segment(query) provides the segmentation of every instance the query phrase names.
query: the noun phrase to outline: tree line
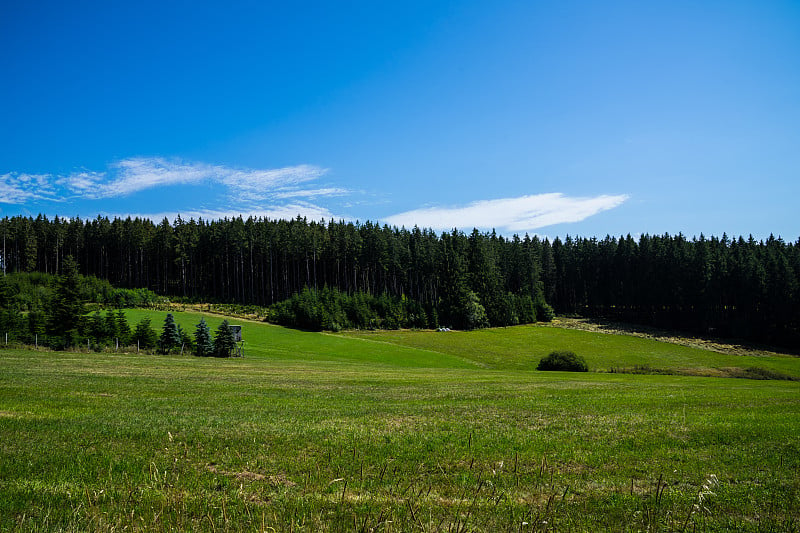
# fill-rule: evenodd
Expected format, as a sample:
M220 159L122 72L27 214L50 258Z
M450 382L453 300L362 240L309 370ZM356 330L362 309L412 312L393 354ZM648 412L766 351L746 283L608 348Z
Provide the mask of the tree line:
M115 286L131 289L140 287L185 300L270 306L288 322L293 317L345 327L378 317L385 327L471 327L511 325L545 319L556 313L601 317L697 332L730 335L790 346L800 342L800 241L789 243L771 236L767 240L739 237L687 238L680 234L607 237L603 239L571 237L550 239L527 236L502 237L493 232L436 232L428 229L391 227L367 222L247 219L153 221L137 218L49 219L41 216L1 219L3 271L60 273L66 256L75 256L80 273L107 280Z
M5 344L12 343L58 347L63 347L82 344L90 348L115 340L117 344L125 344L137 338L131 336L131 331L121 311L115 313L113 309L162 306L169 301L147 289L135 289L115 288L107 281L91 276L83 276L77 273L77 264L68 257L63 264L61 276L38 272L17 272L0 275L0 341ZM99 309L108 309L102 316Z
M767 240L758 241L753 238L706 237L702 235L690 240L680 234L657 236L643 235L637 240L630 237L595 239L577 238L555 239L551 245L544 246L542 260L545 297L560 313L599 317L725 337L733 337L796 348L800 343L800 240L790 244L771 235Z
M537 311L542 318L553 312L542 298L535 241L529 238L508 240L475 232L467 237L457 231L439 236L430 230L392 228L371 223L327 222L241 218L207 221L163 220L158 224L146 219L109 219L101 217L91 220L55 218L14 217L0 220L0 231L3 235L3 268L7 271L58 272L66 256L75 257L81 274L106 279L117 287L132 288L143 287L163 295L193 301L228 302L269 306L291 298L306 288L316 291L329 287L349 296L360 294L412 300L422 308L420 326L432 327L440 323L454 327L515 324L534 321Z
M156 351L166 355L179 348L181 353L192 352L199 356L230 357L236 348L233 332L226 319L222 322L213 338L208 326L201 317L193 336L177 325L171 312L167 314L160 336L152 327L149 318L143 318L132 329L122 309L112 309L122 301L129 306L151 306L161 300L146 289L131 291L111 289L103 296L97 289L107 289L108 282L79 275L77 264L71 256L66 256L61 276L0 275L0 332L3 344L18 343L62 349L83 345L89 350L122 349L135 347L137 351ZM87 302L94 296L93 302L108 305L103 314L99 309L93 313L87 312ZM44 292L43 302L36 306L31 293ZM25 312L20 311L20 307L26 304L34 305Z

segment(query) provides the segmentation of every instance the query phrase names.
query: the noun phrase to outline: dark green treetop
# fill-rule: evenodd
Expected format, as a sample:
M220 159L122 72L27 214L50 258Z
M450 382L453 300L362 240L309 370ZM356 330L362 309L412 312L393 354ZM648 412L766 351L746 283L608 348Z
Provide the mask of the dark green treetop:
M172 314L168 313L165 318L161 335L159 339L159 347L163 354L168 354L173 349L179 347L181 344L180 334Z
M142 349L151 349L155 347L158 340L158 334L150 327L150 318L144 318L136 326L132 335L132 343L138 343L138 346Z
M233 333L227 320L223 320L219 327L218 327L214 341L214 355L217 357L230 357L233 350L235 349L236 345Z
M61 346L71 346L77 342L78 322L85 312L80 293L80 283L77 264L71 255L64 258L62 274L59 278L56 286L51 307L50 318L48 322L48 333L52 336L55 343Z
M203 317L200 322L197 324L195 332L195 352L197 356L206 357L214 354L214 343L213 343L210 330Z
M116 314L116 320L117 324L116 331L119 341L121 345L126 345L129 341L131 337L131 332L130 327L122 310L118 310Z

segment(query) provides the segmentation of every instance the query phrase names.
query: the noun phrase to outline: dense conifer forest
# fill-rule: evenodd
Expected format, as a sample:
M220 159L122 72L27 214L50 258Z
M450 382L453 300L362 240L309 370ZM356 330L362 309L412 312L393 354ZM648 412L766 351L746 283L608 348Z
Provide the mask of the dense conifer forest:
M547 319L555 312L611 319L788 346L800 346L800 240L788 243L771 235L766 241L742 237L700 237L689 239L680 234L584 238L505 237L490 233L453 231L439 234L427 229L408 229L353 222L249 219L151 221L147 219L50 219L43 216L1 219L3 271L60 274L66 257L75 257L80 275L97 277L123 289L144 288L174 298L275 307L290 324L293 306L322 301L339 309L345 327L354 299L377 309L395 309L407 319L386 322L392 327L457 327L501 326Z

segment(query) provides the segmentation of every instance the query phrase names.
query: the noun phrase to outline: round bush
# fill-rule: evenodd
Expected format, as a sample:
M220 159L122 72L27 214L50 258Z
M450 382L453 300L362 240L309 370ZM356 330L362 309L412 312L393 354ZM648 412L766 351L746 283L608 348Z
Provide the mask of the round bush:
M570 351L554 351L541 359L536 370L551 371L560 371L587 372L588 368L587 364L583 358Z

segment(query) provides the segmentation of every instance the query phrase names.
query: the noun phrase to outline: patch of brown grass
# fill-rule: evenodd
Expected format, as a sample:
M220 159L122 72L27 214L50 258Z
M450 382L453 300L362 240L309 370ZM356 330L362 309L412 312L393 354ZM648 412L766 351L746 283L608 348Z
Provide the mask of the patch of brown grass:
M296 483L289 479L286 475L281 473L272 475L267 475L246 470L238 472L228 471L220 469L214 464L206 465L206 470L212 473L241 480L250 481L262 481L266 480L271 486L295 487Z

